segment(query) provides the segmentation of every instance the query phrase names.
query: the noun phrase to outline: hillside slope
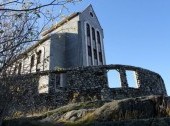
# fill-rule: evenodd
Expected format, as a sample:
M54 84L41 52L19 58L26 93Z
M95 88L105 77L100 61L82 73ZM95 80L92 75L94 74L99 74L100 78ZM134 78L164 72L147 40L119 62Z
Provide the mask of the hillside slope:
M48 112L43 114L39 116L26 118L20 118L13 120L4 120L2 125L5 126L47 126L45 125L52 126L60 126L64 125L68 126L72 125L73 126L77 125L78 126L85 125L94 126L92 125L101 126L113 126L111 125L118 126L122 125L131 126L137 126L135 125L141 126L145 125L146 126L166 126L170 125L170 117L169 119L170 111L170 100L168 97L158 96L149 96L145 97L141 97L124 99L120 100L106 101L96 101L92 102L76 103L67 105Z

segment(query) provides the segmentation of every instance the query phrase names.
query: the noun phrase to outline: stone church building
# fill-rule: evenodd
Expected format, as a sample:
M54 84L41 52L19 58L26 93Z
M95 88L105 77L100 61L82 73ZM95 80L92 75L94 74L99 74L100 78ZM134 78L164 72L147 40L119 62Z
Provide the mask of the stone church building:
M17 61L18 62L14 62L13 67L8 69L13 69L14 72L21 74L33 73L41 71L54 70L62 68L68 68L82 66L91 66L104 65L106 64L105 57L103 38L104 38L103 30L93 9L90 4L84 11L75 13L72 14L57 24L45 31L41 35L41 40L31 47L25 51ZM49 93L49 84L50 76L42 76L39 80L39 84L38 89L39 93ZM61 88L65 86L65 75L61 74L60 73L60 77L56 77L56 83L58 82Z

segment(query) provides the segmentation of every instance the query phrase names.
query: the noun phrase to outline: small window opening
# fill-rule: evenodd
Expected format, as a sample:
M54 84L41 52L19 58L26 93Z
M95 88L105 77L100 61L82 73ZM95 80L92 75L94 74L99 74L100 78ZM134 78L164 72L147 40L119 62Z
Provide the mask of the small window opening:
M100 34L97 30L97 37L98 43L101 43L100 36Z
M119 72L115 70L110 70L107 72L108 80L108 84L110 88L120 88L121 87L120 76Z
M102 55L101 51L100 53L99 51L99 61L102 62L103 62Z
M36 69L36 72L40 72L40 69Z
M88 46L88 55L91 56L92 56L91 46Z
M135 72L133 71L127 70L126 72L126 76L128 84L128 87L138 88L137 84L136 75L135 77Z
M16 64L14 67L13 74L16 74L17 68Z
M41 55L42 53L40 49L37 53L37 63L38 65L41 61Z
M96 39L95 34L95 30L92 26L92 37L95 42Z
M91 11L90 13L91 17L94 17L93 13Z
M21 74L22 63L19 63L18 70L18 74Z
M32 55L31 58L31 62L30 66L32 69L33 65L34 67L35 55Z
M86 24L87 36L90 37L90 28L89 24Z
M97 59L97 53L96 49L92 50L94 51L94 58Z
M60 74L57 74L55 78L56 87L60 87Z

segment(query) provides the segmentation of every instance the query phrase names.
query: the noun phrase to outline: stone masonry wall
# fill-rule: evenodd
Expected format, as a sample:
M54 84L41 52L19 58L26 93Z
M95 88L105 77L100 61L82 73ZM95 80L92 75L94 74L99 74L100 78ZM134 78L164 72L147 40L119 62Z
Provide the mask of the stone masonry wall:
M67 86L68 90L70 90L77 89L78 91L92 89L97 89L101 90L100 95L102 100L115 99L120 99L125 98L142 96L151 95L167 95L165 85L160 75L154 72L141 68L132 66L122 65L105 65L101 66L97 66L83 67L75 68L70 71L67 72ZM106 75L108 70L116 70L119 72L120 76L121 87L119 88L109 88L108 85L107 77ZM136 76L136 80L138 87L139 88L133 88L128 86L126 71L131 71L135 72Z
M4 77L0 79L1 91L1 95L0 102L4 104L0 105L1 114L5 109L5 115L14 115L15 117L15 112L21 112L26 114L42 112L45 110L55 108L59 106L65 105L71 102L81 102L95 100L104 100L121 99L125 98L142 96L151 95L162 95L166 96L167 95L165 86L163 80L160 75L154 72L144 69L138 67L122 65L102 65L104 66L99 66L79 67L75 68L63 69L52 71L46 71L33 74L21 75L8 77ZM117 70L120 75L121 88L109 88L107 78L107 70ZM47 86L50 86L50 93L38 94L38 86L39 78L45 75L50 77L50 84ZM130 71L134 71L136 75L137 82L138 88L128 87L128 84L126 76L126 70ZM59 74L65 75L66 83L64 87L55 87L58 89L54 91L55 83L55 78L54 80L55 75L61 75Z

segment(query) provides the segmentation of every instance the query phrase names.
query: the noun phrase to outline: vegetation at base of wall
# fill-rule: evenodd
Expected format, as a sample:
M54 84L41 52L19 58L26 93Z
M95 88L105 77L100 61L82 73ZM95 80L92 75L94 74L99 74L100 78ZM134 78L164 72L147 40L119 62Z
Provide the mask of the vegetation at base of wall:
M85 125L89 126L96 125L110 125L115 124L114 126L119 124L122 125L127 123L129 126L133 125L138 124L141 122L149 126L156 126L156 123L161 123L159 124L167 126L170 124L169 111L169 101L167 96L167 98L160 96L149 96L145 97L131 98L119 100L114 100L110 102L105 103L102 101L74 103L67 105L51 111L45 113L38 117L24 118L10 120L6 120L3 122L4 126L10 126L12 123L12 126L21 126L22 123L24 126L42 126L46 125L51 126L58 126L62 125L67 126L78 126Z
M166 113L167 113L169 117L170 115L170 108L168 106L166 109Z
M74 103L61 107L47 112L42 115L42 117L47 117L52 115L56 113L59 115L61 115L69 111L74 110L83 109L87 109L88 108L89 109L101 107L105 102L106 101L98 101L90 102L91 101L87 102Z

